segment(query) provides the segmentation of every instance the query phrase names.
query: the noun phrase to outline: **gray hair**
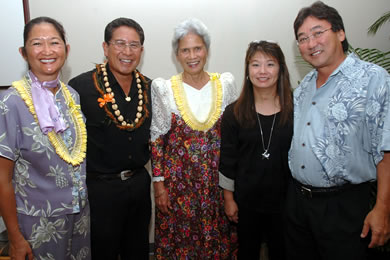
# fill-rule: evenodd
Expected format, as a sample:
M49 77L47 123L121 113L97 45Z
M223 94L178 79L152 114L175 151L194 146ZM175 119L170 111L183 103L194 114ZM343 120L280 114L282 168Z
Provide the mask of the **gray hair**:
M207 51L209 50L210 44L210 35L208 30L205 24L199 20L195 18L190 18L185 20L175 27L174 32L174 34L172 42L172 46L175 53L176 54L178 53L179 41L185 36L190 33L193 33L201 37L206 47Z

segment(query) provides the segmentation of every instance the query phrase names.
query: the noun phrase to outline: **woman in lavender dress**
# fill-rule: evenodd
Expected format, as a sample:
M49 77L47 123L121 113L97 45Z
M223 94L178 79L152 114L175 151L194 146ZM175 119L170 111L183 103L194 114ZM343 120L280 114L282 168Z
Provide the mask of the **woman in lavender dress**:
M21 80L13 82L10 88L0 93L0 209L8 231L11 259L90 259L89 220L89 208L85 180L86 131L83 117L80 111L79 98L76 92L59 80L59 73L68 55L69 47L66 43L64 29L56 20L46 17L38 17L26 24L24 31L24 45L19 51L28 64L29 70Z

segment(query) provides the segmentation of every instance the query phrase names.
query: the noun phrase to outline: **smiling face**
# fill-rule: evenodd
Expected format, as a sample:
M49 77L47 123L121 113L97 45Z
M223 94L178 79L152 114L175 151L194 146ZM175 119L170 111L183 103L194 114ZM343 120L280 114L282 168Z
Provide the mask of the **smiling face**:
M273 57L269 55L267 55L260 51L257 51L252 57L249 62L248 66L249 78L253 86L254 90L257 88L277 88L277 84L279 75L279 64L277 60Z
M332 71L337 68L340 63L344 60L345 56L342 46L342 42L345 38L345 34L343 30L334 33L332 30L326 30L332 27L330 23L326 20L320 20L312 16L308 16L305 20L297 32L298 40L301 36L306 37L320 31L324 31L318 38L311 36L307 42L298 45L301 54L304 59L317 69L325 69L327 68Z
M192 75L196 75L201 73L204 71L204 67L206 63L208 54L207 49L201 37L194 33L190 33L180 39L178 49L177 55L177 59L181 65L185 73Z
M60 35L53 25L49 23L41 23L33 26L29 34L24 47L19 49L19 50L23 57L28 63L31 70L37 77L41 81L50 81L56 79L61 69L65 62L69 48L69 46L65 44Z
M135 29L127 26L121 26L113 31L112 37L108 45L105 41L103 44L104 54L107 58L110 68L112 72L116 77L131 76L133 72L139 64L143 50L143 46L140 45L140 37L139 36ZM129 46L125 46L122 50L118 45L114 44L117 42L124 42L127 44L135 44L141 47L134 49Z

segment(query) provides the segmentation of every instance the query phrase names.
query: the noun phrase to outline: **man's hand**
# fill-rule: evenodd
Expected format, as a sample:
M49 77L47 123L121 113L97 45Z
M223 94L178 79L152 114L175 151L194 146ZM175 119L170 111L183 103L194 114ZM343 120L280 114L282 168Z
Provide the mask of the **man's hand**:
M373 210L369 213L365 219L361 235L362 238L365 238L371 229L371 241L368 247L371 248L384 245L390 238L390 216L378 207L375 206Z
M382 161L379 162L377 166L377 183L378 189L376 203L374 207L365 218L363 227L361 235L362 238L366 237L369 231L371 230L371 241L368 248L371 248L384 245L390 238L390 152L385 152Z

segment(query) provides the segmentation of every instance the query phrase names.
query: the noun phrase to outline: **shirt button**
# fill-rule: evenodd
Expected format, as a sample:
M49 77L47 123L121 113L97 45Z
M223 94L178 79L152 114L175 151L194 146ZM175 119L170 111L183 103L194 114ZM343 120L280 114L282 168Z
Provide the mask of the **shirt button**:
M307 122L307 125L310 126L312 124L309 122Z
M316 101L315 103L313 100L312 105L316 105Z
M132 159L132 156L130 155L127 157L130 159Z
M303 165L302 164L301 169L305 169L305 166Z
M132 141L132 137L128 137L128 140L131 142Z
M302 143L302 146L305 147L305 143Z

